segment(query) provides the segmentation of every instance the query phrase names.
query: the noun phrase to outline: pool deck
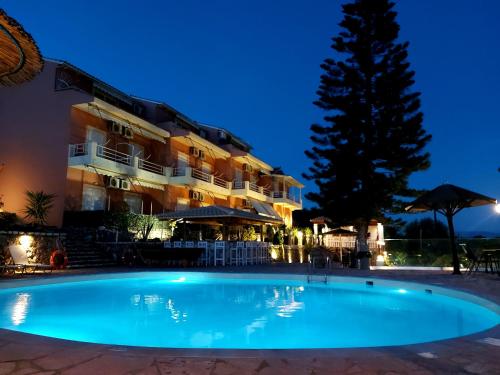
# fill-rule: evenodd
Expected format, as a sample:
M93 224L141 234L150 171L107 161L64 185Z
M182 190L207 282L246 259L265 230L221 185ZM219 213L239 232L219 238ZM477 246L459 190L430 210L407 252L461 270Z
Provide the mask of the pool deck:
M264 375L303 374L500 374L500 325L478 334L458 338L423 344L375 348L344 349L276 350L233 350L159 349L90 344L19 333L0 329L0 374L82 374L87 375L112 374L193 374L230 375L260 374ZM500 304L500 276L478 273L471 277L450 275L447 271L415 271L385 270L367 271L335 269L328 272L333 275L381 278L424 283L468 292ZM301 264L197 269L201 271L279 273L307 274L307 268ZM102 268L65 271L46 276L24 276L23 279L114 272L151 271L156 269ZM436 316L436 329L439 329L439 316ZM324 329L335 329L335 321L331 326ZM183 269L183 271L194 271L194 269ZM0 281L10 279L3 276Z

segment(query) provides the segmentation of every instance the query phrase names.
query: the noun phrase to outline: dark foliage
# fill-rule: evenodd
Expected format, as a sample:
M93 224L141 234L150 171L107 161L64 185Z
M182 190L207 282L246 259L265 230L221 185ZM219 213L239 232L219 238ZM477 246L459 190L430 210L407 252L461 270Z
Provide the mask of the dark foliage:
M398 42L399 25L396 21L396 13L393 9L394 3L387 0L356 0L343 6L344 18L340 24L341 32L331 40L335 58L327 58L321 66L323 73L315 105L325 111L323 124L313 124L311 128L314 147L305 153L313 162L305 178L314 181L318 188L317 192L309 193L306 197L317 204L322 210L324 215L341 224L355 224L360 231L365 230L368 221L373 218L378 219L390 213L401 212L405 197L415 196L416 191L409 188L408 179L413 172L427 169L430 165L429 154L423 150L431 138L422 127L423 115L420 109L420 93L411 89L414 82L414 74L408 62L408 42Z

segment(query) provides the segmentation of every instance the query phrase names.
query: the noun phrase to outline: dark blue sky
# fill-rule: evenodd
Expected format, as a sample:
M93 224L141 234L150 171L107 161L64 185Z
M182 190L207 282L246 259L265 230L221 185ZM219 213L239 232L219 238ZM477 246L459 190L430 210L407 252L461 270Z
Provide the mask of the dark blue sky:
M340 1L327 0L219 1L188 0L178 1L33 1L1 0L0 5L33 35L45 56L66 60L128 93L167 102L194 119L227 128L253 144L255 155L299 178L309 163L302 151L309 147L309 124L321 120L322 114L312 105L321 72L319 66L324 58L331 56L330 37L337 33L341 14ZM434 137L429 149L432 155L432 169L413 176L411 182L416 188L430 188L444 182L453 183L500 199L500 106L500 21L500 2L493 0L406 0L397 2L402 40L410 40L410 61L416 73L416 88L421 91L426 128ZM491 207L469 209L456 216L458 230L487 230L500 232L500 215L494 215Z

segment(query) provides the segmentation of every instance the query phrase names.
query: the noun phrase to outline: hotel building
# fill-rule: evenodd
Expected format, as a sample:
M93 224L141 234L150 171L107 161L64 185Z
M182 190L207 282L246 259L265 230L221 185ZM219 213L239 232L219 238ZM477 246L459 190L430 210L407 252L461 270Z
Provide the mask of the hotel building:
M32 81L12 88L0 88L0 189L5 211L15 212L21 217L26 203L25 190L33 190L56 194L54 205L50 212L49 225L62 226L67 213L82 211L107 211L115 209L125 201L132 212L154 214L214 205L246 210L262 215L279 216L287 226L292 226L292 211L302 208L301 189L303 185L294 178L275 170L269 164L252 154L250 145L225 129L194 121L165 103L148 100L128 95L64 61L46 60L43 72Z

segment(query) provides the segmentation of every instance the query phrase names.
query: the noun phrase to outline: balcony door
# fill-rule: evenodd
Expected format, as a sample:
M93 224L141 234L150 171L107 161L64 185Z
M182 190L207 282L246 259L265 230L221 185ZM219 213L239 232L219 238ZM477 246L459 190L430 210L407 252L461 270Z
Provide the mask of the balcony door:
M181 152L178 152L177 159L177 168L181 170L185 170L185 168L189 167L189 155L186 154Z
M92 127L89 126L87 129L86 140L87 143L91 142L95 142L99 145L104 145L106 142L106 133L103 131L99 129Z
M235 169L234 176L234 181L240 182L243 181L243 171L240 169Z

